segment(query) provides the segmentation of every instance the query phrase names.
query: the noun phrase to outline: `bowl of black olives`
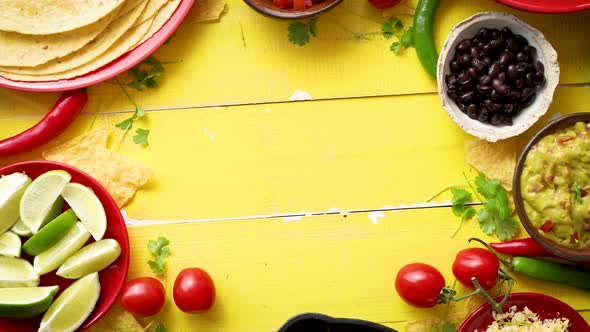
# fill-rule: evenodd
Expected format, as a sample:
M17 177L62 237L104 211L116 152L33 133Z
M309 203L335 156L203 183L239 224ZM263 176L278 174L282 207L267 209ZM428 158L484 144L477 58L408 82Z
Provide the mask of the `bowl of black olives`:
M556 51L541 32L511 14L483 11L457 24L450 32L443 46L437 67L438 92L444 109L455 122L466 132L482 139L493 142L518 135L530 128L547 110L552 102L554 92L559 80L560 71Z

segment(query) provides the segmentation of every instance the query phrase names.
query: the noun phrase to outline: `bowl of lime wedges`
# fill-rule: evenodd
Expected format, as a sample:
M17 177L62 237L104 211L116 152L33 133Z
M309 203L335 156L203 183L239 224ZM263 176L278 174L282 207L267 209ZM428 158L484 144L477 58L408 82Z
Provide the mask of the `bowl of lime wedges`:
M101 184L85 173L66 164L44 161L27 161L0 168L0 332L67 331L81 331L87 329L104 316L114 303L127 277L129 262L129 241L124 219L115 201Z

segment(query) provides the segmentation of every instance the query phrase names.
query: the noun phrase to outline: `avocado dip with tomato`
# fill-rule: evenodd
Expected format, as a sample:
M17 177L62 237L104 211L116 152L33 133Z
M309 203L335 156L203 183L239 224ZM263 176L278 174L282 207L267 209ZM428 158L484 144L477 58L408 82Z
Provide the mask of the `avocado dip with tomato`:
M521 193L527 215L532 224L538 229L541 235L563 246L574 249L582 249L590 244L590 198L587 193L590 188L590 124L578 122L571 126L557 131L544 137L528 152L521 176Z

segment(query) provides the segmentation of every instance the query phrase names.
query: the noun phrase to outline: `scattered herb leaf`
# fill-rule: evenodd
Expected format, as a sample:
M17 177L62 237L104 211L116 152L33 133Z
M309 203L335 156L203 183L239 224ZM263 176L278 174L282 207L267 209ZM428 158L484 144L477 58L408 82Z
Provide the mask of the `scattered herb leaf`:
M148 145L148 139L149 133L150 131L145 129L139 128L135 131L136 133L137 134L133 136L133 141L137 144L144 145Z
M390 47L390 49L394 54L398 54L401 49L401 43L399 42L393 42Z
M317 28L316 26L317 18L311 18L307 23L299 21L296 21L288 25L288 40L292 43L297 45L302 46L306 45L310 40L310 36L317 37Z
M403 24L401 20L395 17L391 17L387 22L382 23L381 30L383 37L387 39L391 39L395 34L398 30L403 29Z
M152 240L148 241L147 247L149 251L155 259L153 260L149 260L148 264L152 270L156 275L164 275L166 268L166 259L170 254L170 249L169 245L170 243L168 239L160 235L156 240Z
M120 128L123 130L127 130L132 128L133 123L133 119L131 118L127 118L121 122L115 125L115 126Z
M574 192L576 201L580 204L582 204L583 203L581 191L577 183L575 182L573 182L571 186L571 190Z
M161 323L160 323L154 328L153 332L166 332L168 331L165 326Z
M490 180L484 175L481 172L476 178L474 182L477 190L485 199L483 208L478 211L478 221L483 232L489 235L495 233L498 238L502 241L510 239L517 233L519 227L517 222L512 216L513 212L509 204L508 196L507 192L503 189L498 180Z
M462 221L466 221L469 220L475 216L476 212L474 208L470 206L464 205L472 200L472 194L468 191L464 189L458 188L451 188L451 192L453 196L452 199L452 212L457 216L461 217Z
M154 88L158 86L156 79L157 77L161 76L164 71L164 68L162 63L154 57L150 56L129 70L129 72L133 78L131 82L126 85L139 91L143 91L145 87L147 89Z

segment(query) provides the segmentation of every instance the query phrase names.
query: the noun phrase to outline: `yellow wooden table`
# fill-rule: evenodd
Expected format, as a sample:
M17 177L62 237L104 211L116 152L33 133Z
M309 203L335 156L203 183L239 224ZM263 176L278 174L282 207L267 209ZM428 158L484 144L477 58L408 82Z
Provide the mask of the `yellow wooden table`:
M318 36L302 48L287 41L287 22L260 16L239 0L228 0L228 10L218 22L196 23L189 16L172 39L154 55L169 63L157 89L129 93L149 114L138 124L151 130L149 147L143 148L133 143L129 136L116 150L152 168L156 175L125 208L131 241L130 278L149 275L147 241L161 235L170 238L172 252L166 284L170 290L176 275L182 268L200 266L212 274L218 293L216 303L210 312L194 315L184 314L174 306L171 295L156 320L164 322L170 331L276 331L291 315L312 311L335 316L365 319L403 330L407 321L442 315L442 309L417 309L404 303L394 291L394 277L401 266L411 262L427 262L439 268L450 285L453 281L451 266L455 253L468 246L466 239L475 235L487 239L474 222L465 226L456 237L450 238L458 223L448 207L396 210L404 206L423 203L429 196L462 179L462 172L470 167L465 163L464 141L468 138L441 109L434 81L423 72L412 48L394 56L389 50L390 41L378 35L384 14L361 0L347 1L318 20ZM590 47L586 44L590 23L590 12L552 16L515 11L489 0L442 0L434 26L439 50L452 25L476 12L490 10L510 12L543 31L558 52L562 75L552 108L536 125L519 138L522 144L555 114L590 111ZM89 89L89 103L75 123L52 142L33 151L0 160L0 166L22 160L39 159L42 150L101 125L112 126L131 114L133 107L118 85L106 82ZM38 122L59 94L37 94L0 89L0 139L21 131ZM590 293L519 277L515 291L536 291L562 299L590 319ZM387 12L410 24L414 2L405 0L397 9ZM308 93L313 100L292 103L289 99L297 89Z

